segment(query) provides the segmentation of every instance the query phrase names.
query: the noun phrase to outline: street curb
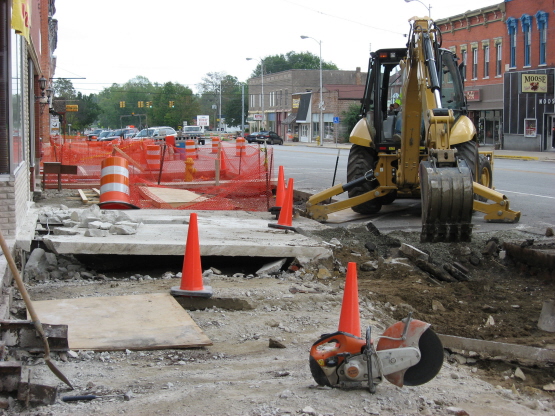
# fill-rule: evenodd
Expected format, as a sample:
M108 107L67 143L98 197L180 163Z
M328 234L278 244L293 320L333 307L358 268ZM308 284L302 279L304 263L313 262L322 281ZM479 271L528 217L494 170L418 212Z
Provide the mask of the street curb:
M539 160L539 157L528 156L514 155L516 156L504 155L499 155L494 153L494 158L497 159L515 159L534 160Z

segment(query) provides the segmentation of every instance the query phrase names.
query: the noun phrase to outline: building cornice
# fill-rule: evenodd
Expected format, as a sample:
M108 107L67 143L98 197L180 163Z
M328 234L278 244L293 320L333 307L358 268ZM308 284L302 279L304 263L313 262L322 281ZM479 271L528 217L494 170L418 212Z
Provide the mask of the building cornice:
M436 25L439 26L446 25L448 30L443 30L443 32L448 32L452 33L464 29L469 30L473 27L482 26L486 26L491 23L500 21L504 23L506 15L505 8L505 3L498 4L474 10L470 10L462 14L452 16L442 19L435 20Z

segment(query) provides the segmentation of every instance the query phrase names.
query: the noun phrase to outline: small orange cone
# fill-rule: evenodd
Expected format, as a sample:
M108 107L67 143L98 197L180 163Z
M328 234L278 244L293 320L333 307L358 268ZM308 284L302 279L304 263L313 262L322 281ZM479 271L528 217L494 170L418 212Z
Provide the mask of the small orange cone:
M360 317L358 297L357 268L357 263L353 262L349 262L348 265L340 318L339 323L338 331L348 333L361 338L361 332Z
M293 208L294 180L293 178L289 178L288 184L282 207L279 214L278 224L269 223L268 226L274 228L284 229L288 230L297 231L292 225Z
M197 213L191 213L190 217L184 261L182 272L181 287L172 287L170 291L171 295L176 296L201 297L207 298L212 296L212 287L203 285L202 270L198 234Z
M278 181L276 191L276 207L282 207L286 192L284 174L284 170L283 166L279 166Z
M283 166L279 166L278 179L276 190L276 200L275 205L268 210L277 217L275 218L278 219L286 195L286 191L284 175L284 170Z

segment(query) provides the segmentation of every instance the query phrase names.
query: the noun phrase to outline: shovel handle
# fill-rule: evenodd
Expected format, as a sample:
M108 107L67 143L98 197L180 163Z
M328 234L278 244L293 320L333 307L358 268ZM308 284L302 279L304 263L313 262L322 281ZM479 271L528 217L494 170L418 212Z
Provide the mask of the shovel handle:
M0 229L0 245L7 261L15 281L34 324L37 331L43 340L47 340L41 323L36 313L29 295L10 252L5 239ZM45 342L45 349L49 354L49 347L47 342Z

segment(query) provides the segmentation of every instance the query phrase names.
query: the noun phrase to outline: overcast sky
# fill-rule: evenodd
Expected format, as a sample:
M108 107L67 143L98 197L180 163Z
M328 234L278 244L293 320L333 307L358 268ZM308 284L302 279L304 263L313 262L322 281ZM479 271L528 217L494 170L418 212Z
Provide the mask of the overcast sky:
M208 72L218 72L237 77L239 81L246 81L258 63L259 58L290 52L310 52L319 56L321 40L322 60L335 63L341 70L367 69L369 52L380 48L405 47L409 17L426 15L431 4L431 18L439 19L503 2L488 0L470 0L462 1L438 0L407 3L403 0L233 0L200 1L196 0L97 0L87 3L77 0L56 0L56 18L58 22L57 66L55 77L80 78L71 80L75 88L85 94L97 93L115 83L122 84L139 75L161 84L169 81L186 85L196 91L196 86ZM300 39L301 34L315 39Z

